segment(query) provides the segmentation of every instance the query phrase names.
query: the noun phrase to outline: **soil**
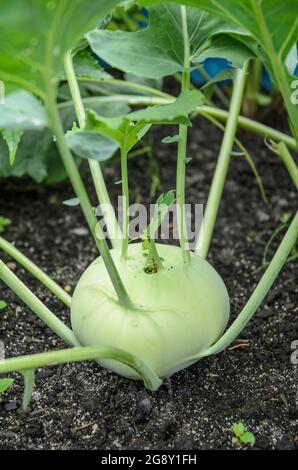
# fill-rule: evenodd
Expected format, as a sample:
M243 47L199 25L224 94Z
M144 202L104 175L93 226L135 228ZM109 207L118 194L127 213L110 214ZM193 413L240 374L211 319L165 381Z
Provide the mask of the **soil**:
M297 322L297 265L288 263L257 313L232 347L217 356L206 358L175 375L156 392L150 394L140 383L121 378L93 363L74 364L38 370L33 398L28 413L21 412L22 381L19 376L0 404L0 449L229 449L242 447L232 442L232 424L241 421L256 437L256 449L298 449L298 370L291 362L291 343L298 339ZM240 131L240 137L254 157L265 186L269 202L263 203L254 177L242 156L233 157L226 184L209 259L224 279L231 297L232 319L236 316L254 288L261 274L255 270L260 266L265 246L283 213L293 213L297 203L295 190L280 160L267 149L261 139ZM1 182L0 213L13 221L4 234L66 289L73 290L80 275L96 254L79 209L62 205L62 201L74 197L68 183L52 189L41 187L28 191L18 180ZM1 312L0 338L5 344L7 357L60 348L65 345L25 306L6 287L0 285L0 296L9 306ZM187 169L188 202L205 203L218 152L221 133L202 119L197 119L190 133L189 154L193 158ZM162 183L159 192L174 188L175 178L175 145L160 144L162 137L176 133L176 129L156 128L153 132L154 154L160 165ZM129 162L132 200L149 202L149 182L147 157L139 157ZM11 267L60 318L69 324L68 311L23 269L11 263ZM105 169L108 184L115 201L119 190L119 169L116 164Z

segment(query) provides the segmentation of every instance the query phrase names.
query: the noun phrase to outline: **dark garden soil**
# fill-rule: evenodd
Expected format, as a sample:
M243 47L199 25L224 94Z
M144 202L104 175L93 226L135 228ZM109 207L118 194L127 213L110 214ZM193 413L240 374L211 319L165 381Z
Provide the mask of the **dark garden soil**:
M256 437L256 447L264 449L298 449L298 371L290 360L292 341L298 339L297 322L297 271L294 263L290 263L284 269L261 308L241 335L242 343L234 342L231 348L217 356L208 358L177 374L154 393L147 392L140 383L121 378L93 363L74 364L38 370L30 411L25 414L19 410L22 393L22 383L19 376L0 404L0 449L233 449L231 426L241 420ZM265 245L284 212L294 212L297 203L296 194L286 172L278 158L267 150L262 140L240 131L240 136L252 153L262 176L269 201L268 205L263 203L253 175L242 156L234 156L231 165L209 260L225 280L231 298L233 319L249 297L260 276L255 271L260 265ZM62 205L62 201L74 197L67 183L57 188L42 188L26 191L19 181L1 181L0 214L11 218L12 222L5 235L27 254L60 284L72 291L80 275L96 254L78 207L70 208ZM5 342L7 356L57 349L65 345L1 283L0 296L9 306L1 312L0 339ZM194 157L188 168L187 184L189 201L204 203L217 156L221 134L202 119L197 119L191 132L188 155ZM155 129L153 135L155 155L161 165L162 191L173 188L175 177L175 146L160 144L161 138L176 131ZM133 200L149 202L149 182L147 157L130 160L130 181ZM65 308L37 282L21 268L11 263L11 267L61 319L69 323L69 316ZM120 179L117 166L110 166L105 173L116 198L120 187L113 184Z

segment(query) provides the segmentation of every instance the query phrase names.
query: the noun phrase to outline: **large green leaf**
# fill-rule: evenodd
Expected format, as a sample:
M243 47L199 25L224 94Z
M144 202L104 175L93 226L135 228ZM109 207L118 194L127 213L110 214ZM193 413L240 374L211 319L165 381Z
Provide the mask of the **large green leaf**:
M196 90L191 90L183 93L172 103L166 105L149 107L143 110L136 111L120 117L113 117L109 118L100 116L95 111L87 110L87 119L84 131L91 133L97 133L109 139L116 141L121 148L124 144L128 152L145 134L150 128L151 124L180 124L189 125L190 122L187 116L199 106L203 104L204 99L204 95L200 92Z
M178 5L164 3L150 8L150 26L144 30L132 33L121 31L111 32L113 31L95 30L87 34L87 38L93 51L113 66L130 73L151 78L160 78L183 70L184 58L184 42L182 24L181 9ZM243 33L238 27L230 26L219 18L210 15L196 8L187 8L187 15L188 31L190 43L191 61L201 62L200 54L204 53L204 60L208 55L208 49L212 44L212 38L221 33ZM226 48L226 58L239 65L248 59L252 54L244 45L231 38L230 48ZM211 52L214 53L214 47Z
M292 92L291 85L293 78L287 67L289 54L294 50L293 48L298 39L298 19L297 0L193 0L173 0L174 2L194 7L201 8L231 24L249 33L250 37L237 36L241 40L259 56L265 64L274 81L276 82L283 96L292 124L295 129L296 138L298 139L298 106L292 103L291 96ZM142 4L151 5L162 3L161 0L142 0Z
M20 86L44 98L47 86L54 86L61 75L64 57L67 51L71 50L82 36L91 29L117 4L119 0L11 0L1 0L0 29L0 80Z
M19 90L12 93L7 96L4 104L0 108L0 128L12 130L17 129L28 130L41 129L47 126L47 115L44 107L37 98L36 98L30 93L24 90Z

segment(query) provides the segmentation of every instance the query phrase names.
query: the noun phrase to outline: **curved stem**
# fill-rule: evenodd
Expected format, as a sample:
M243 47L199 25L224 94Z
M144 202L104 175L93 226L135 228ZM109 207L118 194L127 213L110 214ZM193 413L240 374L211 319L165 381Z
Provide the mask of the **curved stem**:
M105 219L110 239L113 247L118 247L120 239L118 235L120 228L108 194L99 162L91 159L88 159L90 169L93 180L99 203L109 207L109 209L105 214ZM86 117L85 111L80 92L73 65L71 53L70 52L66 54L64 65L65 71L74 105L80 128L83 129L85 125Z
M287 169L290 176L297 190L298 190L298 168L293 158L284 142L274 143L274 142L268 147L272 150L278 155L279 155Z
M116 348L108 347L74 347L76 348L67 349L12 358L0 361L0 374L4 374L14 372L19 372L28 369L35 369L39 367L48 366L73 362L77 362L102 359L112 359L121 362L135 370L140 376L144 382L144 385L150 390L154 391L158 389L162 382L151 368L144 362L140 359L129 353Z
M205 258L207 256L212 237L226 177L230 161L232 150L237 129L237 119L239 115L246 81L248 63L246 63L242 69L237 71L236 77L234 83L228 119L216 167L209 194L203 220L203 228L200 232L196 247L196 252L201 256Z
M95 233L97 222L96 216L85 188L77 167L75 163L72 155L65 142L64 136L64 132L60 116L57 108L56 101L55 92L52 88L51 83L49 83L47 93L47 107L50 124L57 143L58 148L67 173L73 187L76 195L80 199L80 204L91 232L95 240L96 245L99 250L120 303L129 308L133 306L110 253L107 243L104 236L97 237Z
M78 346L79 344L73 332L46 307L30 290L5 264L1 259L0 262L0 278L9 288L13 290L18 297L51 329L68 344L72 346Z
M254 175L260 191L263 200L267 205L268 201L262 180L254 162L253 159L248 151L237 137L235 137L235 142L236 144L243 154ZM206 113L207 114L201 114L204 116L217 127L222 131L223 131L224 133L225 129L224 125L217 120Z
M62 288L54 281L43 271L28 258L22 253L11 243L6 240L0 236L0 248L8 254L25 268L32 274L44 285L58 298L69 308L71 304L71 296L65 292L63 288Z
M241 332L257 310L264 299L283 266L287 260L289 255L297 240L298 234L298 212L297 212L288 229L279 247L269 265L245 306L234 322L217 342L203 353L200 357L202 357L218 353L227 347Z
M107 84L116 86L120 86L120 87L134 90L144 92L150 95L158 96L166 99L169 95L163 91L155 89L155 88L138 83L129 81L111 78L105 79L98 78L94 77L82 76L77 76L78 81L86 81L95 83L99 83L104 85Z

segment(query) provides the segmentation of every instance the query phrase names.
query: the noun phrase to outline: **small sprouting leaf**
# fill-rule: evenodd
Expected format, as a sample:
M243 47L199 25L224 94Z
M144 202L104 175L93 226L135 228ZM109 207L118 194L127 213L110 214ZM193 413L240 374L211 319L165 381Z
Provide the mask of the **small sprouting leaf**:
M191 162L192 161L192 157L186 157L185 160L186 165L187 164Z
M142 241L142 249L145 250L145 251L150 249L151 245L150 241L146 238Z
M241 437L245 431L245 428L243 423L241 422L237 423L234 423L232 427L232 429L236 437Z
M118 185L122 183L122 180L118 180L120 181L117 181L113 184Z
M81 203L80 202L79 198L75 197L76 198L73 198L63 201L63 205L71 207L77 206Z
M11 220L8 218L1 216L0 217L0 233L2 233L4 231L5 227L11 224Z
M0 310L2 310L6 308L7 306L6 302L2 300L0 300Z
M168 136L164 138L163 138L161 142L165 144L175 143L179 142L179 135L175 135L173 136Z
M175 193L172 189L165 194L161 194L158 198L156 202L155 209L152 219L149 224L143 235L143 238L153 239L156 232L161 225L169 209L175 201Z
M240 437L241 442L244 444L251 444L253 446L255 445L256 439L253 433L245 431Z
M17 149L20 141L23 134L23 130L17 129L8 130L4 128L1 132L4 139L8 147L10 164L13 165L15 160Z
M5 379L0 379L0 393L2 393L6 391L12 384L13 383L13 379L7 378L3 378Z
M118 146L122 146L125 142L126 151L129 152L134 145L147 133L151 125L143 122L132 123L129 119L129 115L124 115L120 117L106 117L100 116L94 111L87 109L86 114L87 118L85 128L86 132L98 133L107 138L113 140L118 143Z

